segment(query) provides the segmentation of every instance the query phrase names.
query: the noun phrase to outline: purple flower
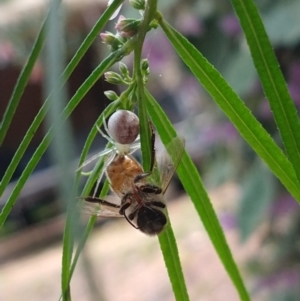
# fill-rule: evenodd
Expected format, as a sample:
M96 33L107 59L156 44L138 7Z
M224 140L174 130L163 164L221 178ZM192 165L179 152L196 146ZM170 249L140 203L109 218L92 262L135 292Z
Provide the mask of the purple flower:
M277 272L276 274L261 279L258 284L258 289L268 288L270 290L276 289L276 288L284 286L284 287L289 288L297 287L299 283L300 279L299 275L299 271L295 269L296 270L286 270L281 272Z
M143 57L147 57L149 61L149 64L151 68L151 73L156 73L160 74L163 73L164 68L169 65L170 61L172 61L174 56L173 55L175 52L171 45L165 36L158 32L153 35L149 35L144 43L143 50Z
M273 205L271 214L277 216L282 216L286 214L288 214L298 209L298 204L294 199L293 197L288 194L285 193L285 194L280 195Z
M221 19L220 24L222 31L226 34L231 37L234 37L240 33L241 31L240 25L238 20L234 14L229 14L231 15L226 15L225 17Z
M297 106L300 106L300 62L298 61L296 62L294 62L292 66L290 68L288 76L289 80L288 81L288 86L290 94L294 101Z
M2 64L6 64L10 63L13 59L15 55L15 51L13 45L8 41L3 41L1 42L0 43L0 63Z
M219 217L220 221L221 224L224 229L227 230L235 229L237 225L237 222L236 217L233 213L227 212L223 212L225 213L221 213Z
M179 15L176 21L176 28L182 33L186 35L200 36L204 31L202 22L196 16L192 14L188 11L184 11L179 14Z

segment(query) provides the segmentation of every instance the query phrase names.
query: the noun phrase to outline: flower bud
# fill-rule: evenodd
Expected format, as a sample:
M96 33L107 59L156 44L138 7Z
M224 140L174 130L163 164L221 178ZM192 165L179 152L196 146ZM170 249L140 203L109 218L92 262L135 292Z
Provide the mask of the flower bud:
M115 28L120 34L123 37L133 37L137 32L139 28L141 22L140 20L132 19L125 19L124 16L120 16L116 25Z
M149 30L153 29L157 29L159 25L159 24L158 20L155 19L151 21L149 25Z
M145 1L143 0L129 0L130 5L134 8L138 10L145 10Z
M109 72L104 73L105 80L109 83L118 85L119 84L123 84L124 82L121 76L118 74L114 72L111 71L107 71Z
M146 59L142 59L141 62L141 69L144 71L148 71L149 73L149 61Z
M114 49L116 50L117 49L121 46L123 45L123 43L118 37L118 36L113 34L113 33L105 31L107 32L103 33L100 33L100 36L104 44L106 44L110 46Z
M143 76L143 80L145 84L148 80L148 77L150 73L149 63L147 59L143 59L141 62L141 72Z
M112 101L114 101L118 99L119 97L114 91L110 90L106 91L104 93L107 98Z
M131 79L129 75L129 71L127 67L124 63L120 62L119 63L119 69L121 74L123 78L127 80L130 79Z

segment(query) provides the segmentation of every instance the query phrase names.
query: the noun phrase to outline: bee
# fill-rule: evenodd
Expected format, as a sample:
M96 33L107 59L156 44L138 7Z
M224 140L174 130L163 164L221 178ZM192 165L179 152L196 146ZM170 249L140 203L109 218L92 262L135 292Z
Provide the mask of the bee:
M160 234L164 229L167 224L167 217L165 211L166 206L164 196L165 193L180 161L184 148L184 140L179 137L174 137L161 154L156 157L155 150L155 133L150 125L152 134L151 143L151 162L149 171L145 172L139 162L134 158L130 152L126 153L115 152L113 159L112 158L105 165L105 172L110 184L110 188L117 196L109 195L102 199L92 196L81 197L85 202L85 207L91 213L101 217L124 217L130 225L144 233L151 236Z

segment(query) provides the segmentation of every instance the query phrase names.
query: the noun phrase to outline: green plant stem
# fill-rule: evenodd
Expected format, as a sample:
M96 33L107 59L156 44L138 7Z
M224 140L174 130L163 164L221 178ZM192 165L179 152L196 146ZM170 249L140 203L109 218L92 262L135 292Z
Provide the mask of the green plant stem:
M142 152L143 166L144 170L149 170L151 157L150 133L146 105L146 100L144 88L144 83L140 65L144 40L149 27L150 22L153 20L156 13L157 5L157 0L147 1L147 3L143 20L137 36L137 43L134 52L134 77L133 77L137 84L137 93L139 113L140 127L141 150ZM159 242L172 286L175 297L177 301L188 301L189 299L182 270L175 238L170 224L167 227L166 232L159 236Z
M135 46L134 53L134 70L133 77L136 82L137 86L137 94L139 113L140 127L140 131L142 158L144 170L149 170L150 167L151 155L150 132L145 102L143 75L142 77L140 62L141 64L142 51L144 40L150 24L154 17L156 12L157 6L157 0L150 0L152 1L147 1L143 20L141 23L137 36L137 42Z

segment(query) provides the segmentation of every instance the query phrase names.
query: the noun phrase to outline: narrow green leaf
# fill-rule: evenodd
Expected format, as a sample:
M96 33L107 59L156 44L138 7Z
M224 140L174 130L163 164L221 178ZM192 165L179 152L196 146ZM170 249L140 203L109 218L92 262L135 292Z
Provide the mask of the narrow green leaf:
M67 300L71 300L71 295L69 282L67 281L68 279L69 268L72 256L74 241L73 232L74 234L74 227L75 213L74 208L69 208L71 207L69 204L68 209L64 230L63 244L62 257L62 267L61 280L62 298L64 301Z
M74 235L74 227L72 223L74 220L78 220L78 213L75 207L76 202L72 202L67 208L66 222L64 231L63 242L62 272L62 296L69 291L69 285L71 280L72 274L75 268L78 258L72 263L73 269L71 267L71 261L73 249ZM120 102L116 101L107 106L100 116L98 118L91 130L86 141L79 160L79 167L83 163L94 140L98 132L96 125L101 126L104 116L106 117L112 113L116 109ZM89 179L86 183L81 195L87 195L92 188L103 166L103 160L98 163ZM73 189L76 193L78 191L79 181L81 174L81 170L78 170L76 176ZM81 251L87 238L87 235L83 242L80 242L80 246L79 250L77 249L75 257L79 257ZM96 220L95 218L91 218L89 228L90 226L92 230L92 225Z
M300 125L297 111L292 99L288 91L286 83L281 71L277 60L266 32L255 3L251 0L231 0L231 1L238 16L249 46L254 63L257 70L265 93L268 99L284 145L288 156L295 170L299 183L300 181Z
M0 196L2 195L25 152L29 144L43 120L49 107L49 97L47 99L37 114L34 120L27 131L25 136L15 154L0 183ZM70 62L64 71L61 77L61 83L64 84L71 74L87 50L98 35L111 16L124 0L115 0L105 11L87 36ZM15 87L16 95L13 92L11 104L8 106L6 115L11 117L4 117L3 126L8 128L11 121L8 119L13 117L14 109L17 105L27 83L28 79L24 83L24 87L19 86L20 79ZM33 49L36 53L34 56L36 61L41 49L40 49L43 43L44 38L43 34L43 28L42 28L37 39L39 47ZM26 74L31 72L32 67L25 66L24 70L31 69L25 72ZM3 139L4 139L6 131L3 127ZM29 59L31 62L32 53ZM22 72L20 76L23 78ZM25 80L25 73L24 75L24 82ZM30 63L34 65L34 62Z
M0 228L2 227L17 199L17 198L29 177L33 171L42 156L46 150L48 148L53 130L51 129L45 136L28 163L19 179L16 184L0 215ZM118 61L123 54L124 50L121 48L121 52L117 51L109 55L93 72L80 87L70 101L62 113L64 119L66 120L79 103L80 101L104 72L117 61ZM23 140L27 139L27 132ZM23 150L19 151L22 152Z
M84 247L89 235L90 234L97 219L97 216L91 216L91 217L88 222L84 232L81 239L80 240L78 246L74 255L70 269L69 276L69 280L68 280L70 283L73 274L80 255ZM109 190L110 186L108 181L105 181L105 182L100 195L100 198L102 198L106 196Z
M62 296L64 291L68 288L74 271L81 252L94 225L97 219L97 216L92 216L89 220L83 235L79 242L78 246L70 267L69 263L63 259L62 272L62 281L64 282L64 286L62 292ZM83 163L96 136L98 132L96 125L100 126L102 125L103 117L107 118L111 113L115 111L119 105L119 101L116 101L108 105L96 121L89 134L82 151L78 165L79 167ZM102 170L103 166L104 158L101 158L96 165L91 175L85 185L81 194L82 195L88 195ZM67 227L67 221L64 233L63 246L64 252L66 249L66 252L70 251L69 246L72 238L73 241L73 233L75 232L70 232L70 227ZM100 197L104 197L107 193L109 189L109 184L107 180L103 187L101 192ZM74 190L78 192L79 181L81 172L82 171L78 170L75 181ZM67 213L67 218L73 214L73 207L69 207ZM63 258L69 255L63 253Z
M260 156L282 183L298 202L300 202L300 189L296 175L293 167L282 151L249 110L220 74L201 54L191 43L162 19L159 19L160 24L166 35L182 59L203 86L210 94L216 102L235 126L241 135L255 151Z
M188 301L189 299L184 277L181 265L177 246L174 234L171 226L170 219L166 228L163 233L158 236L160 246L171 283L175 298L178 301Z
M239 293L241 300L250 300L250 299L236 265L234 261L230 250L228 246L223 232L208 196L195 166L185 150L177 170L178 175L183 185L185 190L189 195L194 204L196 210L199 215L208 234L223 264ZM166 145L176 136L176 132L163 110L148 92L146 92L147 102L147 109L164 145Z
M120 105L119 101L115 101L107 106L97 119L88 136L82 151L80 157L78 164L78 166L81 166L85 159L95 138L98 133L97 126L101 127L103 120L103 116L105 119L109 116L115 111L117 110L117 109ZM81 193L81 195L88 195L90 192L102 168L103 162L98 163L94 169L88 180L85 185ZM75 185L75 190L78 191L79 181L79 180L81 176L81 170L78 170L76 175L75 182L74 187ZM106 146L110 148L110 143Z
M61 88L62 85L60 76L63 71L63 67L65 62L64 57L63 21L58 16L58 9L60 2L59 0L54 0L49 3L49 16L46 24L45 33L45 54L47 58L46 62L45 83L45 91L49 96L51 104L46 117L46 124L49 131L52 127L52 141L50 151L53 163L56 165L56 174L58 181L59 194L62 200L65 201L65 206L70 207L74 204L75 193L72 185L75 174L69 168L71 163L75 158L73 150L75 149L74 140L71 129L70 121L63 120L62 112L67 103L67 97L65 88ZM73 239L69 235L68 248L63 250L63 265L70 265L73 249ZM74 213L67 215L66 228L70 232L74 232L77 219ZM71 301L70 287L65 285L63 276L61 283L63 294L63 301Z
M10 99L6 108L0 127L0 145L1 145L5 137L21 98L23 94L25 88L28 82L35 63L43 47L44 43L44 37L45 23L48 17L48 15L43 23L39 32L27 61L24 66L18 78Z
M117 9L124 1L125 0L114 0L112 4L105 10L99 19L91 30L86 37L77 51L64 71L62 75L62 78L66 81L72 73L75 68L88 49L92 44L94 42L95 38L97 38L100 32L103 28L108 22L110 18Z

